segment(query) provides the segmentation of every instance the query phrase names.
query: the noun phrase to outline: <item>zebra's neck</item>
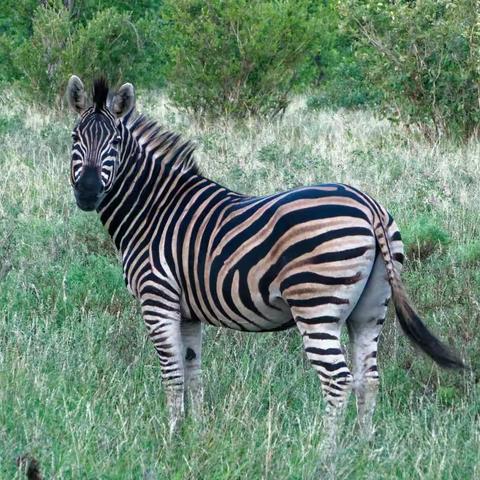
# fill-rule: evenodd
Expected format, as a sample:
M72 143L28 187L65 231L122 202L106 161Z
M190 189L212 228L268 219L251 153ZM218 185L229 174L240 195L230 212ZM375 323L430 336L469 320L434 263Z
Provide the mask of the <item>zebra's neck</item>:
M117 248L125 259L133 247L137 250L146 246L149 235L148 229L158 227L165 209L184 188L199 182L211 182L199 174L192 155L194 148L191 143L181 140L179 135L163 129L153 122L142 116L131 118L127 117L120 123L121 139L121 154L113 186L101 204L99 210L101 220L107 229Z

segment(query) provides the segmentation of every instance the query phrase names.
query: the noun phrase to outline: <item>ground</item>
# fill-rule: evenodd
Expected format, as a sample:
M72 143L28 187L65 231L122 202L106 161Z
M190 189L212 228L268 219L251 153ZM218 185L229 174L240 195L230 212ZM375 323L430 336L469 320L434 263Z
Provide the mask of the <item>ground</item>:
M16 458L29 453L37 459L45 479L314 479L324 466L319 464L324 406L317 378L305 359L299 335L294 330L271 334L243 334L206 327L204 349L206 412L202 425L188 419L178 437L170 442L158 363L135 303L124 287L119 263L96 214L87 214L76 209L68 181L70 134L74 116L35 107L9 89L0 96L0 332L0 479L24 478L16 466ZM445 141L430 145L413 129L408 130L379 119L369 112L316 112L307 110L304 99L298 99L283 119L269 121L251 120L242 125L227 121L201 125L168 107L163 96L146 92L139 98L139 109L197 142L199 167L209 177L239 192L261 194L312 183L346 182L368 192L392 212L406 241L408 257L404 278L410 295L427 324L460 352L475 371L479 368L480 280L480 143L458 146ZM376 435L371 443L361 442L356 429L354 403L350 403L338 451L333 457L338 479L429 479L480 478L479 387L472 372L453 373L441 371L411 347L390 315L383 333L380 352L381 392L375 417Z

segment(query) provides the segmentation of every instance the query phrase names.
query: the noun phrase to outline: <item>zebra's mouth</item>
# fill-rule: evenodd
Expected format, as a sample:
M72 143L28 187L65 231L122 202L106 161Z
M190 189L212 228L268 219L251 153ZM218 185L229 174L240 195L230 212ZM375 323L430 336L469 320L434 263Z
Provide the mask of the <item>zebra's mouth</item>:
M96 209L100 204L103 199L104 195L103 193L99 195L91 196L82 194L75 190L75 198L77 205L81 210L86 211L92 211Z

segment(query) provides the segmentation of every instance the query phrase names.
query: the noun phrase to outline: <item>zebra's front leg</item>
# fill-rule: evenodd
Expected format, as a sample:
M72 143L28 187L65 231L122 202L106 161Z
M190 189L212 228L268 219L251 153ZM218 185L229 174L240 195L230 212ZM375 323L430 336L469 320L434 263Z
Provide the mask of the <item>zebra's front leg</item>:
M203 383L201 365L202 331L202 326L200 321L190 321L184 320L181 324L181 330L183 345L185 373L186 392L189 406L194 418L199 419L202 417L203 400Z
M167 405L169 413L169 422L171 435L177 430L184 416L184 353L181 330L180 312L168 305L164 305L160 299L150 297L142 301L142 311L144 320L160 361L162 374L162 381L165 389Z

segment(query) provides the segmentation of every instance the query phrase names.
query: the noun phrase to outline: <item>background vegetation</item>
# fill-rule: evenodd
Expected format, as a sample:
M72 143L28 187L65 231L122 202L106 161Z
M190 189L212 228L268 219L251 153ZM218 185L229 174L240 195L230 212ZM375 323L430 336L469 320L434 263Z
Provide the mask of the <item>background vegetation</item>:
M188 421L173 443L169 440L158 361L147 338L136 303L125 290L117 257L97 217L77 210L68 183L70 132L75 118L63 109L63 86L72 72L89 82L95 73L106 73L114 84L131 80L140 91L139 110L199 143L198 160L204 174L239 192L263 194L318 182L346 182L368 192L393 212L405 239L408 261L404 276L410 294L429 326L458 348L474 369L461 375L443 372L415 353L390 317L383 333L379 360L382 380L374 440L366 445L358 439L352 401L334 462L338 479L431 479L480 478L479 386L477 382L480 317L480 142L478 137L479 25L477 0L325 2L281 0L251 2L174 0L3 0L0 10L0 298L0 479L25 478L14 462L25 453L37 458L45 478L167 479L302 479L331 478L321 460L323 405L318 380L303 356L298 332L252 335L205 328L206 417L202 425Z
M288 103L288 96L293 90L307 86L314 72L311 67L312 55L318 48L319 30L323 27L320 14L323 9L310 0L284 0L280 2L239 0L214 0L210 2L186 0L166 0L163 13L164 23L162 35L167 61L166 72L170 96L172 100L198 114L223 115L267 114L274 115L284 110Z
M480 2L476 0L425 0L410 2L384 2L370 1L360 2L353 0L340 3L342 22L357 43L357 59L369 67L364 69L368 79L383 92L385 105L392 113L400 115L403 120L409 123L415 122L421 125L427 135L436 138L446 133L467 137L479 134L480 110Z
M279 0L247 1L219 0L144 0L137 2L117 0L3 0L0 15L0 81L16 82L37 101L60 105L67 77L74 72L85 78L104 72L115 85L127 80L142 88L165 87L176 106L203 117L263 115L271 116L283 112L294 93L309 93L311 108L356 108L368 106L390 119L421 127L423 133L433 141L445 136L466 140L479 135L480 55L480 0L428 0L381 2L376 0L348 1Z

